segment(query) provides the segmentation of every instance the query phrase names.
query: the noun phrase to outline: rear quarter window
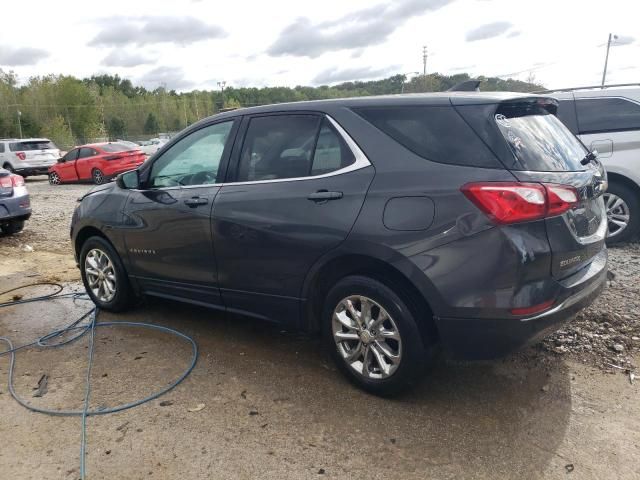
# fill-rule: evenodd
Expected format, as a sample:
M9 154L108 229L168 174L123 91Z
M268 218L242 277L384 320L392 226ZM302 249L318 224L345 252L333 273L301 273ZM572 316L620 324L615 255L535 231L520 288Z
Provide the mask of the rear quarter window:
M580 133L584 134L601 132L633 130L640 130L640 104L631 101L623 98L582 98L576 100L576 108L578 119Z
M440 163L491 168L504 168L482 141L453 108L448 106L386 106L384 107L365 107L353 109L357 114L389 136L394 140L414 153L426 159Z

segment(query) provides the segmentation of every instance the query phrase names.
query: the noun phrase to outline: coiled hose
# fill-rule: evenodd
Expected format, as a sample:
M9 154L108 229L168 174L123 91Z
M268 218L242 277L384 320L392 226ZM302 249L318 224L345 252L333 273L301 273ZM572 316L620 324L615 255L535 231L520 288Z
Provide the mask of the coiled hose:
M86 429L87 417L97 415L104 415L118 412L138 406L153 400L173 389L189 375L196 365L198 354L197 344L191 337L176 330L164 326L139 322L98 322L99 309L95 305L88 311L65 327L55 330L29 343L15 347L10 339L6 337L0 337L0 340L8 345L8 349L0 353L0 357L10 354L10 362L8 374L8 388L11 395L20 405L29 410L38 413L56 416L81 416L80 473L81 480L86 478L86 466L85 462L87 441L86 436ZM116 326L136 327L156 330L174 335L190 343L192 348L192 356L189 366L178 378L162 389L144 398L109 408L93 409L89 408L91 389L91 371L93 362L95 329L99 327L118 327ZM16 352L30 347L49 348L59 348L76 341L88 333L89 335L88 362L85 383L85 393L82 410L55 410L36 407L28 403L15 392L14 385L14 375ZM0 296L30 287L41 286L51 286L55 288L54 292L43 295L0 303L0 308L56 299L70 298L75 303L79 301L91 301L87 293L62 293L64 288L61 284L50 282L38 282L14 288L0 293Z

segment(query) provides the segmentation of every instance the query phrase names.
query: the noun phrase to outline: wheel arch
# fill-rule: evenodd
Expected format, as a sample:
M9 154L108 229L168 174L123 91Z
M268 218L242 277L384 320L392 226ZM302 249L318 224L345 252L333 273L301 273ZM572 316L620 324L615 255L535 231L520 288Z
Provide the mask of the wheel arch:
M609 182L614 183L618 183L626 186L632 189L640 199L640 185L639 185L631 179L624 175L618 173L612 172L607 172L607 177Z
M86 225L79 230L76 235L74 241L74 247L76 254L76 256L79 260L81 250L84 243L91 237L96 236L101 238L108 242L115 251L118 252L118 250L114 244L108 236L98 228L92 225Z
M432 343L438 339L437 329L434 319L433 303L435 299L427 297L409 278L405 273L390 263L370 254L362 253L350 253L344 252L330 257L316 263L308 275L303 288L303 329L317 333L321 327L321 321L322 303L331 288L342 278L352 275L360 275L372 278L391 288L406 301L418 321L418 326L425 343ZM420 272L421 277L427 278Z

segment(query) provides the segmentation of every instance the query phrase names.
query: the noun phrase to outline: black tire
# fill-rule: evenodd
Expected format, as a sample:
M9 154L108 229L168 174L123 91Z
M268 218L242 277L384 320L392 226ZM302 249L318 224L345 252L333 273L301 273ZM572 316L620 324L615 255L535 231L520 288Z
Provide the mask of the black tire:
M135 295L131 287L126 271L118 254L107 240L101 237L93 236L86 240L81 249L79 260L82 280L88 294L94 303L101 309L113 312L120 312L129 309L133 304L135 300ZM85 270L87 254L93 250L98 250L104 253L108 258L113 266L116 282L115 295L110 301L104 301L97 297L92 290Z
M363 276L348 276L339 281L329 292L326 298L322 317L323 339L340 371L354 384L371 393L382 396L388 396L399 392L414 384L421 378L424 371L433 362L432 347L423 345L423 338L417 324L415 314L408 304L399 294L379 281ZM340 304L342 300L352 296L364 296L376 303L372 311L381 307L389 314L397 328L400 340L398 350L401 354L395 372L385 378L369 378L358 372L347 362L334 339L333 324L334 311ZM354 340L351 342L364 345L364 340ZM364 357L360 363L365 364ZM378 343L373 339L373 344Z
M48 174L48 178L49 184L54 185L59 185L62 183L60 178L58 174L56 172L52 172Z
M8 235L16 234L23 230L25 224L25 220L12 220L2 226L2 232Z
M15 172L15 171L11 165L7 163L3 165L3 168L10 172L10 173L14 174Z
M610 182L607 192L612 194L620 198L626 203L630 216L628 225L618 233L607 238L607 245L613 245L619 243L623 243L631 241L635 239L640 231L640 197L636 191L630 187L622 183L616 182Z
M92 179L94 184L99 185L104 184L106 180L103 173L100 169L93 169L92 172Z

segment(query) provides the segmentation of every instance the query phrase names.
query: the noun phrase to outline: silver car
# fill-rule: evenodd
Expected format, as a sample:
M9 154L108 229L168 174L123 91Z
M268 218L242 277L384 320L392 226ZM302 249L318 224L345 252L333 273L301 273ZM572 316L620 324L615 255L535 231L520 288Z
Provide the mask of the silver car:
M20 232L24 227L25 222L31 215L31 211L30 198L23 177L12 173L5 169L0 168L0 229L3 234L11 235Z

